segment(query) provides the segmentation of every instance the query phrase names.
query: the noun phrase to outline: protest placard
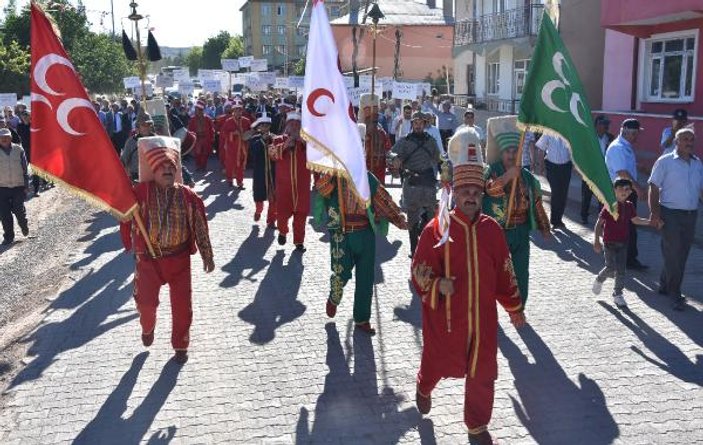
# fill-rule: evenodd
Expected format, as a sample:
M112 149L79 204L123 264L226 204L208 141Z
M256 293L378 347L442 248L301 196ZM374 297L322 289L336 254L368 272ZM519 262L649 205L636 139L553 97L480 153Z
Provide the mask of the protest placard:
M6 106L7 107L11 107L13 110L17 103L17 95L14 93L0 93L0 110L4 110Z
M279 89L288 89L288 78L284 77L276 77L275 81L274 88Z
M392 97L396 99L404 99L413 100L417 98L418 84L403 82L393 82L392 91Z
M190 76L189 71L187 68L181 68L177 69L173 69L173 77L175 82L182 82L190 80Z
M258 75L259 80L267 84L268 85L274 85L276 81L276 77L274 72L259 72Z
M252 91L258 92L261 91L267 91L268 87L267 83L261 80L258 75L251 75L247 77L245 85L247 87Z
M237 59L221 59L221 63L223 71L234 72L239 71L239 60Z
M241 68L250 68L251 64L251 63L254 59L254 57L252 56L244 56L238 58L239 66Z
M302 76L289 76L288 79L288 88L291 89L302 89L304 86L304 77Z
M344 84L346 88L350 88L354 87L354 78L351 76L343 76Z
M186 82L179 82L178 88L178 92L183 95L189 95L193 93L194 91L194 85L192 82L188 81Z
M361 86L359 87L346 88L351 102L353 106L359 106L360 98L362 94L370 93L370 86Z
M370 75L360 75L359 78L359 86L362 87L366 86L370 87L372 82L372 76Z
M204 91L209 92L217 92L219 93L222 89L222 84L220 78L215 78L217 79L207 79L202 82L202 86Z
M268 67L267 64L267 59L253 59L251 62L250 66L250 70L253 72L262 72L266 71Z
M417 84L417 97L422 97L424 92L424 95L430 95L432 87L431 84L427 82L425 82Z
M174 79L172 75L163 73L164 74L158 74L155 79L156 87L165 88L173 87L174 83Z
M140 87L140 81L139 77L135 76L129 76L131 77L127 77L123 78L123 82L125 89Z

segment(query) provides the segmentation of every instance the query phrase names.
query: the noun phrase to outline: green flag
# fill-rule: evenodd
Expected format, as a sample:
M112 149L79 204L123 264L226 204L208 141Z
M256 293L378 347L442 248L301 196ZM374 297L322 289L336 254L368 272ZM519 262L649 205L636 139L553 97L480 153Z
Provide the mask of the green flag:
M617 205L613 189L592 121L590 108L586 101L584 89L569 53L547 13L545 11L519 106L518 126L522 129L535 131L558 136L564 139L571 152L574 165L600 202L604 204L613 215L617 215Z

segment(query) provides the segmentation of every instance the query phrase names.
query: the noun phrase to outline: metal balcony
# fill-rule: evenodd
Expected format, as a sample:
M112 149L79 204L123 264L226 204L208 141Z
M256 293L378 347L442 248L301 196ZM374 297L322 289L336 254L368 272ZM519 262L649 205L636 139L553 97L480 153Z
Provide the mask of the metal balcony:
M537 35L541 22L544 6L540 4L526 4L524 7L481 16L477 18L459 21L455 25L454 46L470 45Z

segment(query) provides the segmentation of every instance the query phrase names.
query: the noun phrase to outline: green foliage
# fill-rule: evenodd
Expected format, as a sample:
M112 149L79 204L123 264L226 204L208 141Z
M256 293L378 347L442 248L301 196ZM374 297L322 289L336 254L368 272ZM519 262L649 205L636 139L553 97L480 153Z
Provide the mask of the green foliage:
M305 73L306 58L304 57L295 62L293 71L294 71L293 75L303 76Z
M244 40L242 36L234 36L230 38L229 43L226 49L222 52L221 57L223 59L235 59L240 57L244 55Z
M123 91L123 78L128 76L135 75L137 71L135 65L127 60L122 53L122 45L106 34L88 33L74 45L72 52L72 59L77 70L80 74L85 87L92 93L111 93Z
M200 68L209 69L217 69L221 68L221 57L223 53L228 47L230 45L231 35L226 31L220 31L217 35L206 40L202 48L202 59Z
M2 90L6 92L14 92L20 95L25 95L29 94L30 55L29 51L21 47L16 41L12 41L9 45L0 45L0 85L2 85Z
M189 71L191 76L195 76L199 68L202 68L203 48L201 47L193 47L189 53L185 57L185 64L189 67Z
M65 48L70 53L74 43L90 32L84 5L79 0L75 7L67 0L53 0L49 2L45 1L40 2L61 31L61 37ZM17 41L22 47L29 47L30 43L30 6L28 2L19 14L8 14L4 22L3 43L8 46L12 40Z

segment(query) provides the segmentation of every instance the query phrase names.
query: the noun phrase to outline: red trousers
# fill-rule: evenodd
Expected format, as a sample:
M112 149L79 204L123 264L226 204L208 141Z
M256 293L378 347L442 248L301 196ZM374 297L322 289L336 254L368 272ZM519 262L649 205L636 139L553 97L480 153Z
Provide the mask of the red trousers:
M172 329L171 342L174 350L186 350L189 345L189 331L192 321L192 311L191 298L192 294L191 283L190 255L188 251L177 255L156 259L152 259L144 255L137 255L134 296L140 317L140 322L143 333L153 333L155 328L157 308L159 304L159 293L161 286L168 284L169 288L172 314Z
M464 421L468 429L470 434L478 434L486 430L491 418L492 414L494 399L494 380L488 380L472 379L467 375L465 382ZM424 396L429 396L441 378L442 376L433 371L431 366L423 366L422 363L417 376L418 391Z
M207 167L207 163L212 147L210 142L206 140L202 141L198 139L194 148L194 153L196 165L197 169L203 170Z
M266 219L267 224L276 224L276 203L270 200L268 202L267 216ZM255 201L255 207L256 205L255 213L260 215L263 211L264 201Z
M294 211L290 208L282 209L277 207L277 227L280 234L285 235L289 232L288 226L288 222L291 217L293 217L293 244L303 244L304 242L305 229L308 212L299 211Z
M247 160L246 144L242 142L241 146L241 150L237 150L237 141L225 144L225 162L226 176L228 181L231 182L236 179L237 185L242 186L243 184L244 172Z
M220 162L221 168L226 171L226 159L225 142L224 140L225 136L221 134L219 136L217 150L218 158Z

